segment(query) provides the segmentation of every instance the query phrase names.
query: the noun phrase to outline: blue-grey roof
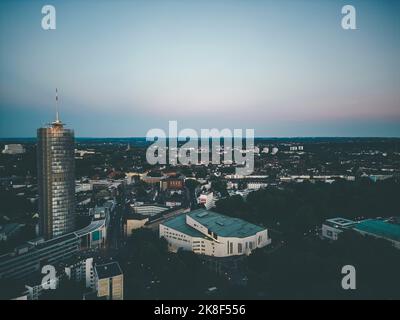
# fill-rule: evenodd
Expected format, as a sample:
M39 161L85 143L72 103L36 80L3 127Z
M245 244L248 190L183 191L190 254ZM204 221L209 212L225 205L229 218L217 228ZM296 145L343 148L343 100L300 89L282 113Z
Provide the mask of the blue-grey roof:
M376 235L377 236L384 237L396 241L400 241L400 224L391 223L381 220L373 219L369 219L360 222L354 226L354 229L364 232Z
M248 237L254 235L258 232L265 230L266 229L238 218L234 218L226 216L222 214L207 210L203 209L198 209L188 213L189 216L204 226L210 231L222 237L232 237L243 238Z
M122 271L119 264L116 262L112 262L108 263L100 265L96 265L95 268L97 274L99 279L109 278L112 277L117 276L122 274Z
M186 216L187 215L183 214L161 223L165 226L185 234L190 236L192 237L205 238L207 237L200 232L186 224Z

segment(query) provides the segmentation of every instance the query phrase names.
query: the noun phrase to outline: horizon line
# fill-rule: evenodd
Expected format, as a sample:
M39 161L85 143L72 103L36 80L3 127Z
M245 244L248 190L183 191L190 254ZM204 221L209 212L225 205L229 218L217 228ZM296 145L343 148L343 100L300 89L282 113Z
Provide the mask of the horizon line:
M325 138L336 139L340 138L345 139L355 139L353 138L360 139L400 139L400 136L269 136L271 137L265 136L255 136L254 139L305 139L303 138L312 139ZM148 139L144 136L98 136L100 137L92 136L78 136L74 139ZM36 135L27 137L0 137L0 140L15 139L37 139ZM207 138L218 139L218 138L222 139L225 137L187 137L193 139L198 139ZM180 136L178 137L167 136L168 137L159 139L183 139L188 138ZM246 139L246 136L240 137L234 137L234 136L230 138L239 138Z

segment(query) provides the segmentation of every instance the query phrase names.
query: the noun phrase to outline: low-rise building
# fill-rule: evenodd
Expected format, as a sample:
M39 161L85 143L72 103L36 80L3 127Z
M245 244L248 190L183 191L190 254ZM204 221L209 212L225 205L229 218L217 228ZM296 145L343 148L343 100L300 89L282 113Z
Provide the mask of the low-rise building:
M66 264L64 272L69 279L78 282L84 283L86 288L95 289L94 268L94 261L93 257L86 257L88 258L77 259L76 260Z
M105 219L92 221L87 227L71 233L55 238L46 241L42 238L32 240L16 248L13 252L0 256L0 279L28 279L33 274L40 271L43 264L50 264L54 265L70 259L77 255L81 250L104 247L106 243L107 233L107 218Z
M207 210L208 210L214 207L215 203L214 199L214 195L213 192L209 192L207 193L203 193L197 198L198 204L204 205Z
M384 239L392 243L395 248L400 249L400 224L396 221L377 219L369 219L358 222L353 229L361 234L383 239Z
M97 206L94 208L90 208L89 213L89 215L93 217L94 220L105 219L110 216L114 211L116 207L116 202L113 200L108 200L101 206Z
M363 235L372 236L372 237L384 239L392 243L395 248L400 249L400 224L399 220L395 218L383 219L367 219L359 221L355 221L342 218L335 218L331 219L327 219L322 226L322 237L331 240L337 240L342 232L346 230L353 230Z
M98 298L104 298L108 300L123 300L123 273L118 263L116 262L113 262L100 265L96 265L94 269L95 279L95 284Z
M159 235L167 240L170 251L175 252L181 249L191 251L195 253L216 257L225 257L250 254L253 250L263 247L271 243L267 229L247 222L241 219L229 217L215 212L202 209L198 209L183 215L178 216L164 222L159 225Z
M21 154L25 153L25 148L20 144L8 144L6 145L5 145L3 150L2 151L3 154L8 154L12 155Z
M10 224L0 225L0 241L6 241L18 234L22 227L24 227L24 225L23 224L13 223L8 223Z
M133 215L129 215L125 218L124 229L124 234L126 237L130 237L134 231L134 230L139 229L145 226L148 221L149 223L149 217L144 216L137 214L131 214Z
M51 266L55 267L56 271L54 277L44 278L47 276L39 271L34 273L26 279L14 282L12 286L12 289L9 294L10 299L39 300L44 293L48 293L50 298L53 289L60 289L62 284L66 281L71 281L82 284L82 293L83 297L92 296L97 299L98 278L95 273L95 266L94 259L90 252L86 252L83 256L77 256ZM83 289L84 286L87 289Z
M179 177L168 177L160 181L160 189L164 191L167 190L179 190L183 188L184 186L184 182L183 178Z
M352 227L356 222L354 221L342 218L331 218L333 219L328 219L323 223L322 228L322 237L331 240L337 240L340 233Z
M159 205L153 204L147 204L149 205L144 204L144 205L137 206L135 205L131 205L132 212L136 214L139 214L145 216L154 216L168 210L169 208L166 206Z
M80 250L80 239L74 232L69 234L45 241L43 239L33 242L29 242L22 246L17 247L13 252L0 256L0 279L29 279L31 275L40 271L43 264L50 264L54 265L64 260L70 259L72 257Z

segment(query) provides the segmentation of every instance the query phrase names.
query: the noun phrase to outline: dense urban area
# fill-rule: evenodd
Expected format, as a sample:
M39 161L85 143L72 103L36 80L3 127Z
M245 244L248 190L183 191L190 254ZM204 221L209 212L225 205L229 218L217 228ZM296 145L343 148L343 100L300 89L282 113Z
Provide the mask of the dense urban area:
M223 161L224 145L219 148L221 164L151 165L145 159L149 143L144 138L118 139L77 139L75 145L75 229L81 240L79 253L65 259L56 266L66 276L58 278L55 290L38 290L43 276L40 269L23 279L1 277L2 263L23 253L27 246L40 250L38 201L36 139L3 139L0 143L0 239L0 297L10 299L23 295L31 299L90 299L93 295L86 276L76 272L72 265L87 267L89 261L95 265L97 279L108 272L123 276L123 299L309 299L357 298L400 299L400 272L400 139L378 138L306 138L256 139L254 148L246 151L254 155L255 166L253 174L246 176L237 175L235 171L237 164L231 161ZM264 245L243 254L215 257L200 245L198 250L180 250L168 236L181 217L193 215L194 211L200 221L213 214L231 223L245 220L249 228L269 231ZM352 264L357 272L357 290L344 290L342 286L342 268ZM102 229L103 236L91 231L84 231L91 226Z

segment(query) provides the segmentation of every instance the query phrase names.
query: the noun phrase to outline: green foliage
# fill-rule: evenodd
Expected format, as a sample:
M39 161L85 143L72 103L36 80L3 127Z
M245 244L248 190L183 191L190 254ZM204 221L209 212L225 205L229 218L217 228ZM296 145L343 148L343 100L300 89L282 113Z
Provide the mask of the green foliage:
M372 238L364 237L354 232L349 232L333 243L313 238L303 238L285 245L272 253L262 250L254 252L249 258L249 286L247 290L250 297L257 293L268 299L400 299L399 287L400 281L398 270L400 270L400 256L398 250L392 247L389 242ZM341 281L344 276L341 272L344 265L353 265L356 270L356 290L342 290Z
M216 211L230 215L243 218L252 222L275 228L287 233L301 234L312 230L326 219L338 216L351 219L358 217L384 217L398 215L398 206L397 199L400 192L400 184L392 179L374 183L368 180L363 180L356 182L339 181L333 184L319 183L312 184L307 182L289 185L284 189L274 188L269 188L256 191L249 194L246 201L242 201L236 197L231 197L216 202Z
M124 271L125 288L130 288L125 291L125 299L185 299L204 298L206 288L219 284L217 276L206 269L200 261L198 256L191 252L187 252L169 253L167 249L168 244L164 238L159 239L157 235L148 229L139 229L134 232L128 241L127 245L119 250L116 258Z
M250 209L248 205L243 199L240 195L236 195L217 201L217 206L216 211L231 216L244 219L246 218L248 214Z
M226 181L215 177L214 176L211 180L211 186L214 191L218 192L223 196L227 196L228 194L227 189L227 185Z

